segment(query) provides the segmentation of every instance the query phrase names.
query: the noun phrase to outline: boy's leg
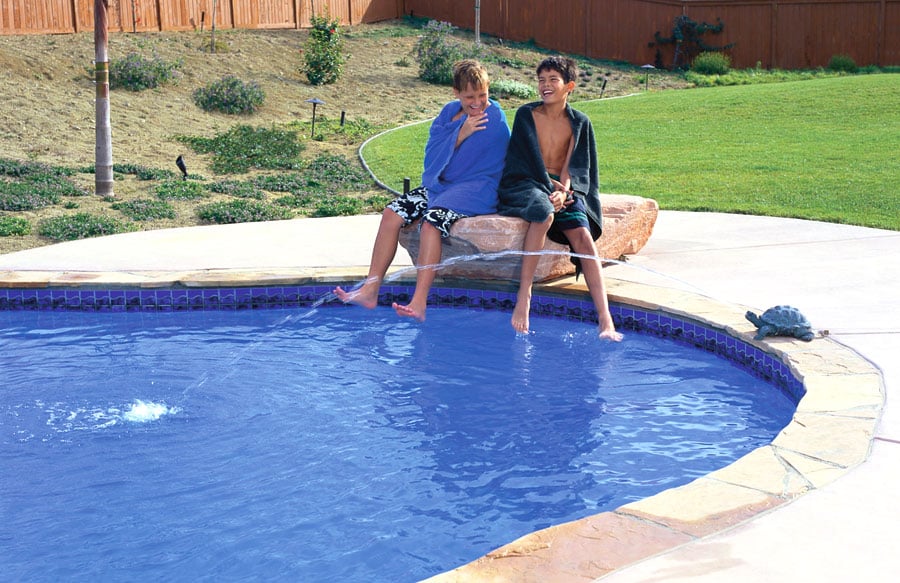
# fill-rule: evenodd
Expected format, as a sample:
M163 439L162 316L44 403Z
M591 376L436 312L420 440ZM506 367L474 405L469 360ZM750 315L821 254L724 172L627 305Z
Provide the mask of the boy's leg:
M405 224L405 220L390 208L386 208L383 212L374 244L367 278L361 286L357 289L347 291L338 286L334 291L335 295L345 303L352 303L368 308L373 308L377 305L378 295L381 283L397 251L400 230Z
M440 262L442 253L442 241L441 232L429 222L423 222L419 236L420 247L417 262L418 269L414 294L409 304L405 305L395 303L391 304L399 316L411 317L419 321L425 321L428 294L435 278L435 266Z
M520 273L520 280L516 303L511 320L512 327L519 333L527 333L529 329L529 315L532 293L533 280L540 258L536 253L543 249L548 231L553 221L552 215L543 222L537 223L529 223L524 242L523 250L526 254L522 257Z
M411 191L398 196L384 209L374 245L367 278L359 288L347 291L337 286L333 292L343 303L353 303L368 308L376 307L381 283L396 254L399 242L400 229L421 218L427 207L427 190L423 187L419 187Z
M598 314L600 338L616 341L620 341L623 337L621 333L617 332L610 312L608 299L605 287L600 260L597 254L596 247L588 229L584 227L573 228L562 231L569 240L572 250L577 254L596 258L581 258L581 268L593 302Z

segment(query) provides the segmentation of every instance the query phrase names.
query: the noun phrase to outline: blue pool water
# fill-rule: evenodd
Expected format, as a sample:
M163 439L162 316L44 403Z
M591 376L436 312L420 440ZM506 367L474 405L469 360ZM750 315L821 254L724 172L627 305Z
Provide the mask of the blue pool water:
M631 331L620 345L597 341L595 325L540 318L533 321L534 335L516 338L508 324L509 313L432 309L424 325L397 318L391 309L324 308L313 311L268 310L128 313L2 312L0 321L0 580L176 580L415 581L464 563L533 530L601 512L687 482L731 462L773 438L789 422L796 405L778 389L712 354Z

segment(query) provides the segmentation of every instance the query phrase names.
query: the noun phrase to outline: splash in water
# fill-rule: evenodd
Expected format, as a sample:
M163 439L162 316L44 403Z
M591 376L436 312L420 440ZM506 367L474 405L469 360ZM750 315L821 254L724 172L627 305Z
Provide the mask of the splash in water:
M122 419L129 422L142 423L157 420L163 416L169 414L174 414L179 411L179 407L169 407L163 403L146 402L141 400L136 400L129 406L131 407L122 414Z

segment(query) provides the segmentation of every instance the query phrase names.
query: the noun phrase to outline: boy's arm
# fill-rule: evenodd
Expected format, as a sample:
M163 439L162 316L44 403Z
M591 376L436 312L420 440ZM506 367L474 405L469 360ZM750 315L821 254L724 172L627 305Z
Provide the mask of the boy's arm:
M559 189L568 193L571 191L571 179L569 171L569 167L574 149L575 139L574 134L569 141L567 153L565 160L565 162L560 175L560 179L558 187Z

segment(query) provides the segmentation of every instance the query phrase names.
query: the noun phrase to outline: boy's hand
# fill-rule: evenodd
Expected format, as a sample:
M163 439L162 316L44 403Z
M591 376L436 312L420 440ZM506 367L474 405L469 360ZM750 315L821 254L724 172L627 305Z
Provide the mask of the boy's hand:
M574 202L574 198L571 192L556 190L548 196L555 212L559 212Z
M489 117L487 113L483 112L473 115L467 115L458 136L457 145L476 132L486 129Z

